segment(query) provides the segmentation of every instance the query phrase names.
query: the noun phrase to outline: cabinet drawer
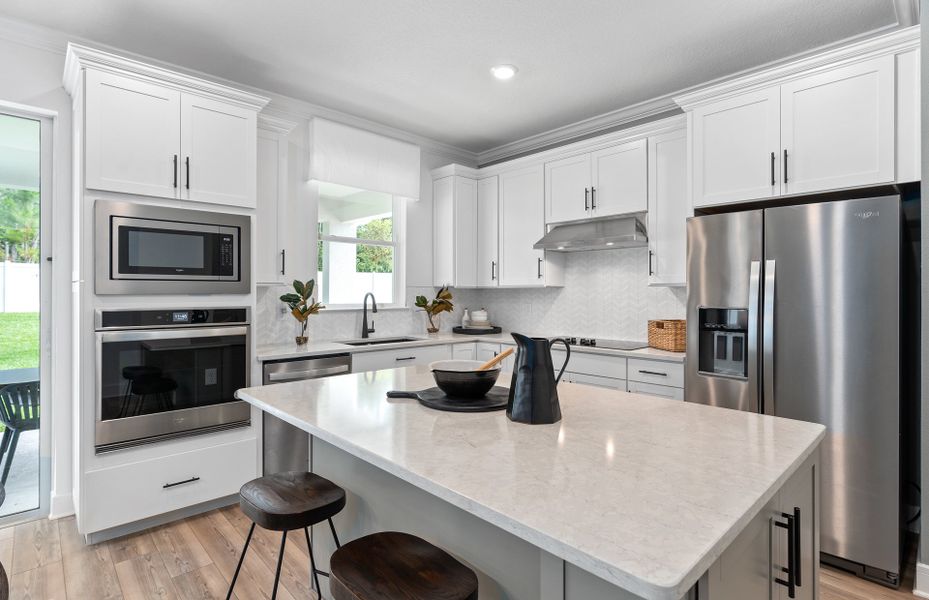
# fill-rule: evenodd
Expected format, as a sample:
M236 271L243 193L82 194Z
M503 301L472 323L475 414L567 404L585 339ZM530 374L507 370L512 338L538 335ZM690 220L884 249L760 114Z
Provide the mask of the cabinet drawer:
M626 391L626 380L587 374L583 373L572 373L566 372L562 380L572 383L581 384L610 389L614 389L622 391Z
M628 381L627 391L631 393L637 393L662 397L678 400L684 400L684 390L681 388L634 381Z
M584 353L572 350L568 366L566 370L571 372L615 379L626 379L627 372L626 359L622 357L604 355L600 354ZM565 352L557 349L552 352L553 365L557 373L564 361Z
M628 362L628 380L674 387L683 387L683 364L630 358Z
M241 486L258 475L257 452L257 441L253 438L245 440L88 472L83 481L84 495L82 506L82 533L96 532L237 493Z
M451 349L447 344L437 346L425 346L379 351L354 353L352 359L352 372L361 372L384 369L389 369L417 365L424 365L437 360L445 360L451 358Z

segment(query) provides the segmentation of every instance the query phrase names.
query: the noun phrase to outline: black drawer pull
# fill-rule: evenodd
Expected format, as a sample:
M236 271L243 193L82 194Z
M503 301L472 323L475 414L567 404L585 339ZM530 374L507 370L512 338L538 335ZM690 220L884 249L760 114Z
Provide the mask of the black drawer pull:
M176 188L178 187L178 155L175 154L173 157L173 187Z
M281 272L280 270L281 275L285 275L286 254L286 250L282 249L280 253L281 255Z
M200 480L200 478L195 476L188 479L176 482L164 484L162 489L167 489L186 484L195 482Z
M783 573L787 575L787 580L780 578L775 578L776 583L788 588L788 598L796 598L797 574L799 560L798 553L798 545L799 537L794 514L782 513L782 517L786 518L786 523L779 521L774 522L775 526L786 530L788 539L787 558L788 566L780 569ZM795 508L795 513L799 510Z
M652 375L666 377L668 376L667 373L660 372L647 370L639 370L638 372L641 374Z
M186 179L185 188L189 190L190 188L190 160L189 156L185 158Z
M404 361L415 360L417 356L409 356L407 357L399 357L395 358L395 361Z

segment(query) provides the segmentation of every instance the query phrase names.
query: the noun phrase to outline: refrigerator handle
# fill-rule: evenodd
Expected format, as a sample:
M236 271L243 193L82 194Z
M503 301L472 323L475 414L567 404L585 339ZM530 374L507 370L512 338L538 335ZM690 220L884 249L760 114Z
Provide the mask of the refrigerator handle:
M758 336L761 324L758 318L760 286L760 261L750 261L750 275L748 300L747 367L747 375L749 384L750 406L755 407L749 410L761 411L760 399L760 381L758 369L759 358L758 347Z
M775 383L774 364L775 336L774 332L775 310L775 274L776 260L765 260L764 300L763 304L762 345L762 356L763 372L762 376L763 388L762 406L765 414L774 414Z

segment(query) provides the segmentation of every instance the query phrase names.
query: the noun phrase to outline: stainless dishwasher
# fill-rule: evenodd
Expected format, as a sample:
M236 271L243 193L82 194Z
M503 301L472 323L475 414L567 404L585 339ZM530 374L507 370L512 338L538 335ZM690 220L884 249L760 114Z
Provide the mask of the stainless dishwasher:
M287 471L306 471L309 467L309 434L268 413L263 413L263 473L268 474ZM351 372L351 353L264 362L262 385L270 385L337 375Z

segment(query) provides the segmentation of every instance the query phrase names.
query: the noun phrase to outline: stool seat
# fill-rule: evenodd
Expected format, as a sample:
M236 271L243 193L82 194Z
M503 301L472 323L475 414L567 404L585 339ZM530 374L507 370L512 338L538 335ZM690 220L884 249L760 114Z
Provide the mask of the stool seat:
M346 501L344 490L328 480L312 473L295 471L272 474L261 477L244 484L240 490L240 507L247 517L264 529L279 531L287 531L304 528L321 522L334 516L344 508Z
M330 592L335 600L476 600L478 596L478 581L474 572L443 550L418 537L400 532L382 532L363 537L344 545L332 555L330 562Z

